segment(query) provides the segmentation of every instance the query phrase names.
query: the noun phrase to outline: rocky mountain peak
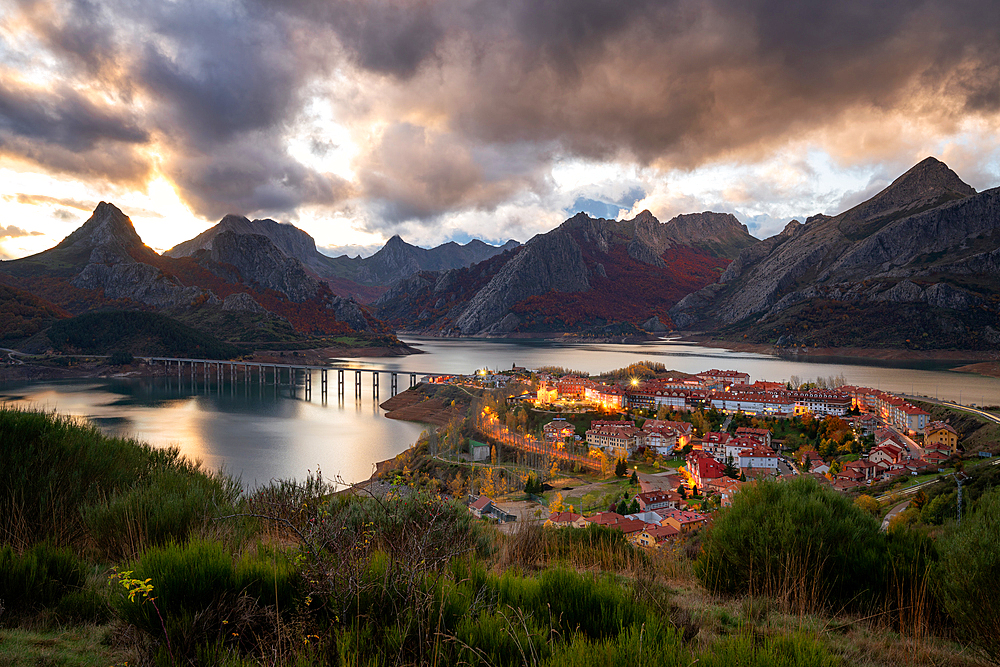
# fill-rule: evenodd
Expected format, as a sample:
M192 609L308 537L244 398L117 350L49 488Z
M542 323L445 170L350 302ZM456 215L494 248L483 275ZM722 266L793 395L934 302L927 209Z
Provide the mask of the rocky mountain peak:
M659 221L647 208L634 217L633 220L634 222L651 223L659 223Z
M101 201L98 205L89 219L80 227L62 241L57 247L92 248L103 246L114 245L126 250L130 248L144 246L131 221L121 210L111 203Z
M872 198L838 216L838 227L850 240L858 240L882 228L886 223L903 215L909 215L976 194L975 189L965 183L944 163L932 157L928 157L897 178L886 188Z
M893 190L904 196L908 195L912 198L923 196L939 191L952 191L963 196L968 196L976 193L975 189L963 182L959 176L944 163L933 157L927 157L895 180L885 192Z

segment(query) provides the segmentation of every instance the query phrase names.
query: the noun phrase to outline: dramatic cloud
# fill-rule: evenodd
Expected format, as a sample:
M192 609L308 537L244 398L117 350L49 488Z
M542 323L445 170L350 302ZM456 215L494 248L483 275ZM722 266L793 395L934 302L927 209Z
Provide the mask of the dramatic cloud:
M992 1L826 0L548 0L229 0L222 2L123 0L0 0L9 11L0 12L0 157L89 182L141 187L162 176L196 214L215 220L228 212L296 217L307 208L384 235L405 229L428 239L445 231L493 237L512 228L527 232L577 206L607 213L660 203L662 219L684 204L735 211L764 230L778 226L788 216L848 205L928 154L951 155L985 184L997 177L995 135L1000 126L1000 16ZM572 161L616 166L623 174L643 172L611 187L600 178L565 186L557 175L562 165ZM851 178L818 188L808 156L818 153ZM697 191L679 186L692 175L708 178L720 165L744 168L722 172L737 179ZM786 169L760 167L794 152Z

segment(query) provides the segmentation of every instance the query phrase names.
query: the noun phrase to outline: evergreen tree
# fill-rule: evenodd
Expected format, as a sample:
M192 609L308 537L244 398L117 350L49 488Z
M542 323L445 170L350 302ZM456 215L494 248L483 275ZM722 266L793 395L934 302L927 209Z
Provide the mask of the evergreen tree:
M633 499L629 505L628 510L628 514L634 514L639 512L640 508L637 500Z
M725 466L723 472L726 476L732 479L736 479L739 477L740 473L739 469L735 466L734 457L731 455L727 455Z
M633 472L630 478L630 484L633 485L637 485L638 483L638 479L636 471L633 470Z
M619 514L624 515L628 513L628 506L625 500L621 499L618 503L615 511Z
M627 470L627 465L624 459L619 458L616 463L614 472L617 477L622 477L626 474Z
M687 492L684 484L681 484L677 489L677 491L683 500L687 498Z

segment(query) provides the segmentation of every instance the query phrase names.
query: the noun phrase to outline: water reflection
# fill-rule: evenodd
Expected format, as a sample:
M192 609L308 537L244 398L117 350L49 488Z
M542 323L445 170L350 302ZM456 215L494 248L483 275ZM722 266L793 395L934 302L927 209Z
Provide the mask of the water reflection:
M325 476L357 481L369 477L376 462L390 458L410 447L424 427L420 425L386 419L375 401L364 396L346 407L343 398L322 402L319 390L313 392L313 401L303 400L304 386L292 387L241 381L204 382L201 375L192 383L189 375L178 382L177 377L102 380L79 380L0 386L0 402L22 405L88 418L109 435L140 438L156 446L178 446L184 455L214 470L223 466L252 487L274 478L303 478L309 470L321 468Z

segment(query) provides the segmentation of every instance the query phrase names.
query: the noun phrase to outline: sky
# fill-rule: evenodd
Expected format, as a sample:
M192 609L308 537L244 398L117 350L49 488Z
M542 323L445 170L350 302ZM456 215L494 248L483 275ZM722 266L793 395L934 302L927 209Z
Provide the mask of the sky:
M598 217L629 218L647 208L663 222L677 214L710 210L734 213L760 239L779 232L790 219L839 212L873 195L927 155L941 159L978 191L1000 185L1000 4L993 0L544 0L0 0L0 258L22 257L51 247L84 222L99 201L112 201L130 216L144 242L160 251L191 238L230 213L289 222L311 233L324 253L370 254L394 234L425 248L450 240L522 241L553 228L580 209Z

